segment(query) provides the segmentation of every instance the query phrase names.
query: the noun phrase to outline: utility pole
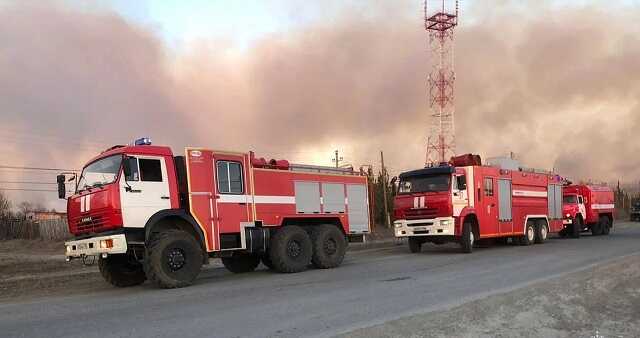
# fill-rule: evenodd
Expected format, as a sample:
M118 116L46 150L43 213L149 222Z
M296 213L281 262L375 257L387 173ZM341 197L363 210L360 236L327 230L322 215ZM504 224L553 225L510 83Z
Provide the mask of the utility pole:
M388 211L387 188L387 173L386 168L384 164L384 160L383 151L380 151L381 161L383 185L383 199L385 218L385 225L390 228L390 216Z
M335 162L335 167L338 168L339 168L339 163L344 160L342 156L339 156L339 151L337 150L335 150L335 158L332 159L332 162Z

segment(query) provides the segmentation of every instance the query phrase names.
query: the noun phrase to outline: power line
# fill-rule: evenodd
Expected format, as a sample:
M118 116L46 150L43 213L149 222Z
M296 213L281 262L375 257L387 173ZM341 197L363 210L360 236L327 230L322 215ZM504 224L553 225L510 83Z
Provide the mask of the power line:
M38 189L31 189L13 188L0 188L0 191L21 191L40 192L57 192L57 190Z
M29 170L50 171L65 171L74 172L78 172L81 170L71 169L52 168L40 167L26 167L18 166L0 165L0 169L10 169L25 170Z
M57 183L55 182L46 182L28 181L0 181L0 184L25 184L44 185L57 185ZM72 183L68 182L64 184L70 184Z

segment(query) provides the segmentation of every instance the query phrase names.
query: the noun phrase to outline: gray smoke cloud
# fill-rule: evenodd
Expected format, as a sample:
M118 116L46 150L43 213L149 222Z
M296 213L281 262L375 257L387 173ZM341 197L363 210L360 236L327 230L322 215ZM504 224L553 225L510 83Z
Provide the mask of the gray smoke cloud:
M397 8L385 3L368 8L364 15L361 7L347 8L331 21L311 23L299 29L268 35L242 51L217 40L200 41L183 50L171 50L154 32L104 10L78 11L60 3L37 5L21 3L0 7L0 148L6 163L76 168L107 145L127 142L137 136L149 135L158 143L171 145L177 153L186 144L246 151L252 148L267 157L285 157L291 160L328 164L335 148L343 151L345 160L355 165L377 164L380 150L385 150L385 161L393 173L423 165L428 123L426 76L430 68L418 3ZM527 166L557 169L560 173L576 178L633 181L640 180L640 144L635 133L640 127L640 78L634 76L640 69L638 6L607 12L592 5L556 8L547 3L506 1L500 9L486 10L475 4L462 17L456 40L456 124L458 153L471 152L487 156L503 155L513 151ZM3 177L23 175L1 171ZM607 30L603 29L602 16L607 16Z

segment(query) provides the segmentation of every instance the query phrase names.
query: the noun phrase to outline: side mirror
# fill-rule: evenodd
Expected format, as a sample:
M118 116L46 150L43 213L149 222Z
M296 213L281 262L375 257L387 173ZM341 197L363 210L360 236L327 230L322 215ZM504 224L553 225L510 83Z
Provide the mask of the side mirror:
M391 185L395 185L395 181L396 182L398 178L399 177L395 176L391 179L391 182L390 180Z
M66 179L64 174L60 174L59 176L58 174L56 180L57 178L58 195L59 199L65 199L66 197L66 187L65 185Z

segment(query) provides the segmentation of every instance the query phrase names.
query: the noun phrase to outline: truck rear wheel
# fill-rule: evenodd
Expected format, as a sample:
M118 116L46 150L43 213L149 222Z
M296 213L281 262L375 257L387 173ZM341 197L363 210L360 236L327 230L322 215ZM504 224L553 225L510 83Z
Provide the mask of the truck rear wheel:
M409 237L408 240L409 249L411 253L420 253L421 251L422 244L424 243L422 239L421 238L413 237Z
M574 238L579 238L582 230L584 226L582 218L578 216L577 218L576 216L571 226L571 237Z
M204 254L202 248L192 235L180 230L172 230L174 229L153 234L148 242L144 264L144 268L148 279L154 282L162 288L176 288L183 287L191 285L200 272L203 261Z
M258 255L243 253L235 253L230 257L220 257L223 264L230 272L237 273L244 273L254 271L260 263L260 258Z
M120 255L111 255L106 258L99 257L98 266L101 274L105 280L114 286L119 287L127 287L142 284L146 279L145 273L141 264L132 260L125 254Z
M605 235L609 235L611 227L611 223L609 218L603 215L601 225L602 223L602 234Z
M310 234L313 248L312 258L312 262L315 267L323 269L334 268L341 264L345 256L347 244L344 234L334 225L321 225L313 227Z
M534 226L532 222L528 222L525 229L525 235L520 238L520 244L526 246L533 244L535 240L535 230Z
M603 234L603 221L601 216L597 222L591 225L591 231L593 236L598 236Z
M475 242L475 234L473 228L473 223L469 221L465 221L463 225L462 236L460 244L461 244L461 248L463 253L472 253Z
M271 246L269 252L271 261L276 271L287 273L291 273L300 272L306 270L311 261L313 250L311 240L307 232L298 226L286 226L278 230L275 235L271 238Z
M269 253L264 253L260 258L261 261L263 265L265 265L268 269L273 270L274 268L273 264L270 258Z
M538 244L542 244L547 240L548 234L548 230L547 225L543 222L539 222L536 226L535 243Z

